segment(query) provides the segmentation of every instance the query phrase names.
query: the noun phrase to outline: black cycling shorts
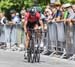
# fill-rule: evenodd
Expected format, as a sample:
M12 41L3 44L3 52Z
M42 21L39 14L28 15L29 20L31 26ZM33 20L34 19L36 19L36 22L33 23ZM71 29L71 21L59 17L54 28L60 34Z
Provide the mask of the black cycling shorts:
M31 22L30 22L28 20L27 27L29 29L33 29L37 23L38 26L39 24L40 26L39 21Z

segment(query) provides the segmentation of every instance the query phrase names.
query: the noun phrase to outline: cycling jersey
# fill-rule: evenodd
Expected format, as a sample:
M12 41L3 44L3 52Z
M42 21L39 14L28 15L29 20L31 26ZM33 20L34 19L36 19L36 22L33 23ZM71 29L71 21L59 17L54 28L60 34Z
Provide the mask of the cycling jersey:
M33 23L34 22L38 21L40 18L40 13L36 12L36 13L33 17L28 11L25 15L25 21Z

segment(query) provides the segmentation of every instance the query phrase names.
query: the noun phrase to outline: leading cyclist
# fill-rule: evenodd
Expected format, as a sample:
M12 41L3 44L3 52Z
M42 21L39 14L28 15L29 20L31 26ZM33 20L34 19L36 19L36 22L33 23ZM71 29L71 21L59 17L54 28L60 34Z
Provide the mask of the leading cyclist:
M43 23L41 18L40 20L41 17L39 12L38 12L33 8L29 10L25 15L24 30L26 34L26 41L25 45L26 47L24 48L28 49L26 51L28 50L30 38L30 33L29 29L35 29L35 30L39 28L40 25L43 31Z

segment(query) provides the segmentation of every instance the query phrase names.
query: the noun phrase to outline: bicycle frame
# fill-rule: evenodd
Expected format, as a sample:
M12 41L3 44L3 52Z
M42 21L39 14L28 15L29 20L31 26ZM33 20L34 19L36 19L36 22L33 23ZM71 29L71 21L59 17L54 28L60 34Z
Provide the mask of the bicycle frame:
M39 62L40 59L40 50L39 47L40 47L40 43L41 41L40 40L41 38L39 38L40 36L38 35L39 34L39 29L35 30L34 29L30 29L30 44L29 44L28 62L30 62L31 61L33 63L35 59L35 63L37 58L37 62ZM39 41L40 41L40 42Z

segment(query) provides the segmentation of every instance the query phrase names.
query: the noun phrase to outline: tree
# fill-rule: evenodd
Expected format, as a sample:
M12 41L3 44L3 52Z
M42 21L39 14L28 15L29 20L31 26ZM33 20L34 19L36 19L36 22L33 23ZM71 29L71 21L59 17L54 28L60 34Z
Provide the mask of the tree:
M75 0L61 0L62 3L70 3L74 4L75 2Z
M36 1L38 5L39 5L43 8L45 8L45 7L49 2L50 4L50 0L4 0L0 0L0 11L5 11L9 9L13 9L12 8L19 10L18 11L22 8L21 7L25 5L26 9L27 8L33 5L34 3L34 1ZM69 3L67 2L71 3L75 3L75 0L59 0L63 3ZM35 2L35 4L36 4L36 3Z

